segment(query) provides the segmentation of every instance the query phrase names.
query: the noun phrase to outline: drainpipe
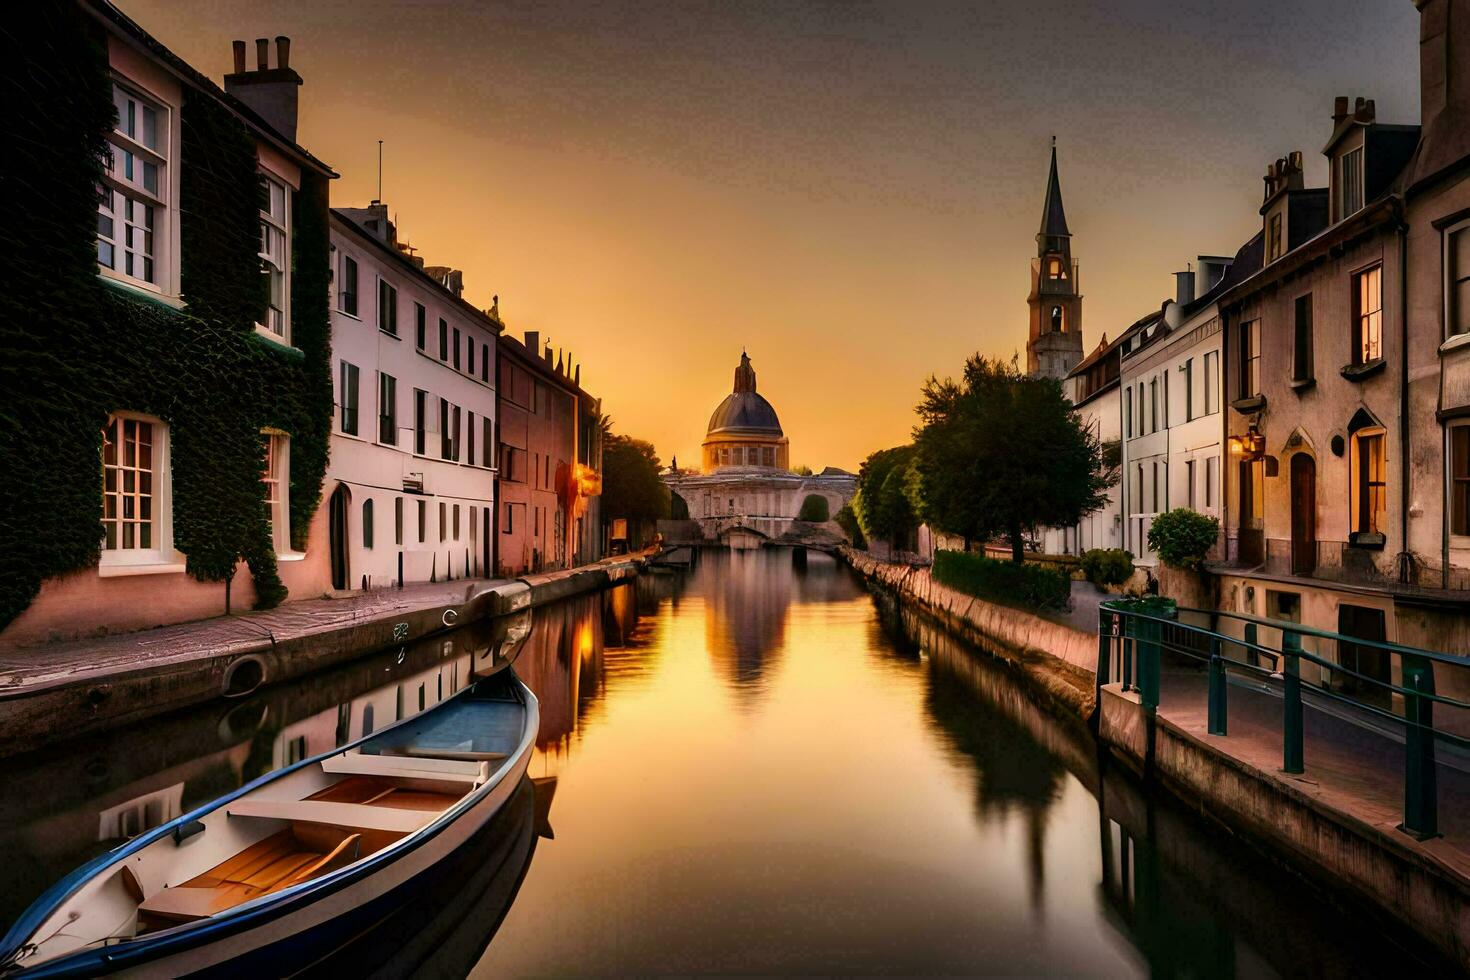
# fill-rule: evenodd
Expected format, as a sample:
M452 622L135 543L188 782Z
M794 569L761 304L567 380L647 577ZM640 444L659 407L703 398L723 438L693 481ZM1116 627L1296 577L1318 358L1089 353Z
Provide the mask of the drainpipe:
M1221 527L1223 554L1226 563L1230 561L1228 531L1231 509L1226 492L1228 481L1228 469L1232 466L1229 448L1229 414L1231 410L1227 401L1229 388L1229 352L1231 348L1229 329L1230 316L1227 308L1219 307L1219 316L1221 325L1219 362L1220 370L1218 395L1222 429L1221 450L1219 499L1222 518ZM1237 558L1239 546L1237 537Z
M1400 519L1401 549L1399 561L1399 581L1408 585L1411 576L1412 560L1409 549L1408 532L1410 479L1409 365L1408 342L1409 334L1407 296L1407 225L1403 219L1401 204L1396 204L1396 232L1398 240L1399 311L1401 342L1401 368L1399 424L1401 464Z

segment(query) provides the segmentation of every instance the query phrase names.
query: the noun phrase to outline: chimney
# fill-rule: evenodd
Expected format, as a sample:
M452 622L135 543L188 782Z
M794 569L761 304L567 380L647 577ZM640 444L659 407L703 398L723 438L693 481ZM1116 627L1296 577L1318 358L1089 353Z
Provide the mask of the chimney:
M1345 119L1348 114L1348 104L1349 100L1347 96L1337 96L1334 100L1334 105L1332 117L1334 127Z
M525 331L525 348L534 356L540 356L540 338L539 331Z
M1450 29L1450 12L1451 0L1414 0L1420 12L1420 52L1421 118L1425 128L1439 114L1451 100L1449 69L1452 58L1451 48L1454 44ZM1461 26L1458 48L1465 48L1465 25Z
M270 41L265 38L256 39L257 65L254 71L245 68L245 41L233 41L234 72L224 77L224 87L227 93L245 104L288 141L296 143L297 133L299 89L302 84L301 76L289 67L290 39L285 36L276 36L277 64L273 69L269 63Z
M1176 303L1182 306L1193 301L1195 297L1195 272L1188 269L1184 271L1179 271L1174 274L1176 278Z

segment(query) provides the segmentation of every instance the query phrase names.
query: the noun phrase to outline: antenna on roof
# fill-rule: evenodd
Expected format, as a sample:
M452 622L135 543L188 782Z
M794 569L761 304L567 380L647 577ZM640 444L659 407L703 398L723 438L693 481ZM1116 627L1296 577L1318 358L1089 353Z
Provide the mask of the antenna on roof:
M377 184L377 194L373 203L381 203L382 195L382 166L383 140L378 139L378 161Z

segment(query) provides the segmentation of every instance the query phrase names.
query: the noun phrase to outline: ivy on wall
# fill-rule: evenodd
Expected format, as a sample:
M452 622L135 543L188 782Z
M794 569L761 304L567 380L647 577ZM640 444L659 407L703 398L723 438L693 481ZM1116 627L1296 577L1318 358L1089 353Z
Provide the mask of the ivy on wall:
M259 271L256 154L250 134L234 115L210 95L187 90L181 114L181 289L187 309L181 311L99 278L96 261L96 189L102 177L107 133L114 121L104 39L96 26L71 3L45 5L27 27L25 72L6 72L25 152L7 155L14 194L35 203L27 222L0 234L9 276L0 299L0 439L0 492L8 505L0 510L0 628L25 609L45 578L95 565L102 540L100 458L103 426L112 410L129 410L159 417L169 425L174 545L186 555L188 573L201 581L225 581L243 557L252 572L259 608L278 604L287 594L276 569L261 480L264 427L291 434L291 541L300 549L320 499L332 409L329 360L327 195L325 177L309 173L293 199L292 351L256 335L253 324L263 318L265 299Z

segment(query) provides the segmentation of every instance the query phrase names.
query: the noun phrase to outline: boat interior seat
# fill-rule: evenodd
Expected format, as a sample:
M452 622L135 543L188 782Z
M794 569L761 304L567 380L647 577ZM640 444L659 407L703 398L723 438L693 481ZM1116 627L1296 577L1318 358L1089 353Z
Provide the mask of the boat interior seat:
M212 869L176 886L167 888L140 903L139 912L149 919L172 923L208 917L260 896L284 889L351 863L359 857L361 835L323 827L293 826L259 841Z
M480 761L418 756L367 754L353 752L331 756L321 761L321 767L325 772L333 774L397 776L445 779L482 780L487 777L485 764Z

